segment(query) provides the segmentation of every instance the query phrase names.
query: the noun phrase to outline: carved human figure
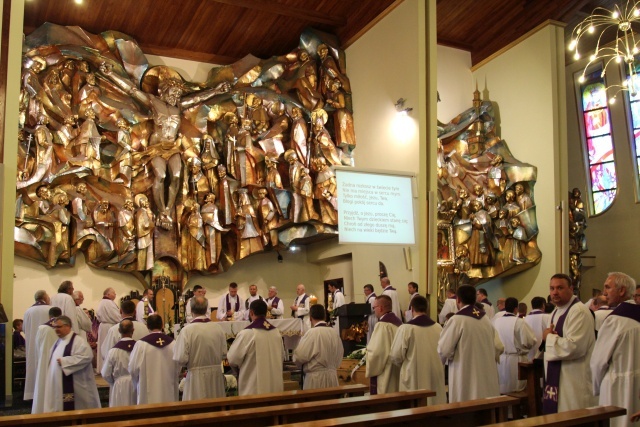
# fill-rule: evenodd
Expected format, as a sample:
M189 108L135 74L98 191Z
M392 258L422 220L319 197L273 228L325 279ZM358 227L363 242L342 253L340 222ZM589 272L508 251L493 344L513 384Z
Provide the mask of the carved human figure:
M525 191L524 186L520 183L516 183L515 188L516 200L521 211L523 211L533 206L532 201L530 197Z
M80 182L75 187L76 195L73 199L71 205L73 217L74 231L71 241L72 245L74 245L84 237L88 235L97 235L98 233L93 227L93 219L90 208L87 205L87 187L84 182Z
M227 174L231 175L232 177L237 178L235 156L239 130L238 124L239 120L235 113L229 112L224 115L224 120L228 126L225 136L224 143L224 153L226 170Z
M115 247L120 262L126 264L132 261L135 255L135 240L134 205L133 201L130 199L126 199L122 207L118 213L118 228L117 239Z
M188 162L189 171L188 186L188 193L192 195L198 202L203 202L206 195L211 192L211 188L209 186L209 181L206 176L202 173L201 164L201 160L197 157L191 157Z
M346 93L351 93L350 81L344 72L340 68L333 56L329 54L329 47L325 44L319 44L316 50L320 61L320 85L323 90L330 87L329 81L333 79L338 79L340 82L342 87Z
M471 236L468 244L470 261L472 265L492 265L493 261L493 250L491 242L493 236L491 219L483 208L481 201L477 199L471 202L472 213L470 217L472 227Z
M38 124L35 129L36 151L36 169L30 178L24 181L18 181L16 185L17 189L24 188L36 182L45 181L50 178L53 165L53 138L51 133L47 126L49 121L46 115L42 114L38 116Z
M479 184L475 184L472 189L471 200L479 200L484 206L485 199L484 188Z
M515 192L510 189L505 192L505 203L502 207L507 210L509 214L508 217L511 218L517 215L520 211L520 207L515 201Z
M458 197L455 202L453 206L457 213L454 219L454 225L456 225L464 223L469 222L469 216L471 212L470 206L470 202L468 194L466 188L462 187L463 188L459 188L457 193Z
M519 217L512 217L510 221L511 234L512 238L511 243L510 260L519 264L526 262L526 253L527 237L525 228L521 224Z
M265 188L261 188L256 191L256 197L258 201L258 213L260 226L262 233L263 241L265 245L271 244L272 247L276 248L278 244L278 233L277 228L279 224L279 220L277 211L274 205L268 196L268 190Z
M154 264L153 235L154 223L154 216L149 206L149 202L147 198L144 194L139 194L135 196L135 204L137 208L135 214L136 237L137 255L137 270L142 271L152 269Z
M174 206L179 187L182 164L176 140L180 126L182 110L203 102L219 94L229 91L230 85L226 82L220 84L215 88L200 91L183 97L186 88L182 82L172 77L162 78L158 86L158 96L138 90L135 84L131 81L114 72L108 64L104 63L100 67L101 72L114 83L144 105L150 110L154 126L154 130L149 140L149 148L154 148L150 162L154 172L154 181L152 187L153 195L156 207L159 211L158 220L161 227L167 230L172 228ZM165 178L168 173L169 179L167 196L165 199Z
M290 137L291 145L295 151L301 163L307 167L309 164L309 151L308 142L309 134L307 125L300 108L292 107L291 114L292 121Z
M95 113L93 109L87 109L85 112L85 119L80 128L77 136L73 143L73 149L75 158L71 159L73 164L86 167L92 170L94 175L98 175L100 168L100 145L102 138L97 128L95 121Z
M221 233L229 231L229 229L223 227L220 223L218 213L218 208L215 203L215 194L211 193L205 196L205 204L202 206L201 211L202 220L204 225L206 257L206 269L209 270L213 266L217 266L222 247L221 238Z
M238 181L228 177L226 167L221 163L217 168L219 180L219 185L218 200L221 213L222 225L230 225L235 223L236 209L236 205L233 198L233 194L239 185Z
M290 209L289 218L295 223L299 223L305 221L302 217L303 207L303 197L301 193L302 174L304 167L300 162L294 150L290 149L285 152L285 160L290 164L289 171L290 188L292 196L292 200L289 209Z
M506 187L506 175L503 166L503 157L497 154L491 161L491 166L487 173L487 181L488 189L499 197L501 195L502 195Z
M58 187L54 192L51 200L53 204L49 213L42 218L52 223L53 229L52 245L49 250L49 265L54 266L58 260L68 261L70 256L70 245L68 228L71 220L70 212L66 208L69 203L68 195Z
M117 135L117 143L119 147L116 152L112 168L112 176L113 182L119 182L128 187L131 185L132 171L132 144L130 132L130 127L125 118L119 118L116 123L119 129Z
M200 212L200 205L192 199L188 199L185 203L185 211L183 214L182 229L180 234L181 238L181 259L183 267L188 271L195 270L206 270L205 249L205 236L203 219Z
M242 128L238 134L235 150L236 166L237 178L242 186L254 184L262 184L264 177L261 170L264 166L260 166L264 163L264 152L253 145L253 138L251 134L251 120L247 119L242 119Z
M335 144L326 128L324 126L328 119L327 112L321 109L319 110L315 110L312 114L315 149L313 156L317 158L323 156L331 165L340 165L341 161L340 156L336 148Z
M261 238L260 229L255 211L246 188L240 188L237 190L238 200L238 206L236 214L236 225L239 232L239 239L242 241L238 243L237 258L241 259L253 253L262 251L264 247Z
M210 135L206 134L202 138L202 152L201 156L203 172L207 179L212 193L217 194L218 190L218 177L216 168L220 162L220 158L215 146L214 140Z
M265 162L267 170L266 183L267 187L279 189L283 189L282 180L277 166L278 164L278 158L274 156L265 156Z
M96 230L109 241L109 242L113 249L114 228L116 221L116 216L112 209L109 200L104 199L99 202L94 211L93 217Z
M246 98L248 113L248 117L250 120L251 125L250 127L252 135L256 136L266 131L269 127L269 118L266 107L264 105L262 98L254 94L248 94Z
M328 166L324 158L320 158L315 160L315 165L317 172L314 189L314 198L319 201L321 220L324 224L337 225L338 221L337 188L337 183L333 172Z
M342 149L344 154L349 154L356 147L356 140L352 113L347 108L345 97L340 80L336 79L331 79L329 83L327 94L326 104L334 108L333 116L335 141L336 145Z

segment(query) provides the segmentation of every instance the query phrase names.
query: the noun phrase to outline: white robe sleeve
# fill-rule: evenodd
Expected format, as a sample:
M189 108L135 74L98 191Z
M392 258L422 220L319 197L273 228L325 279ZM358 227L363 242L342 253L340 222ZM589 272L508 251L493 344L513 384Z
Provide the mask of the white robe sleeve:
M305 316L309 314L310 308L310 298L311 297L307 296L304 306L298 306L298 308L296 312L295 313L296 316Z
M601 384L604 377L608 370L613 354L614 349L618 348L617 342L620 337L614 327L610 327L614 324L605 320L599 332L590 361L590 366L592 373L592 378L593 392L595 396L599 396Z
M500 357L504 351L504 345L501 340L498 331L494 328L493 327L494 335L494 339L495 359L496 363L499 363L500 359Z
M443 363L449 360L453 359L457 345L462 333L461 322L458 322L452 317L449 321L445 323L438 342L438 346L437 350Z
M80 306L76 306L77 321L78 323L79 329L84 331L88 333L92 331L92 325L91 320Z
M138 384L141 370L141 366L144 359L144 352L146 343L136 342L132 351L130 355L130 359L128 367L129 373L131 374L132 380L134 384Z
M303 335L300 341L293 354L293 360L298 367L302 368L306 364L310 362L316 352L314 349L316 341L314 338L314 334L309 331Z
M173 349L173 360L181 366L185 366L188 364L190 353L190 340L188 339L190 334L187 330L188 326L187 328L183 329L175 341L175 345Z
M277 306L277 308L272 308L271 312L273 316L283 316L284 312L284 305L282 299L279 299Z
M536 338L534 333L531 327L522 319L518 319L516 323L516 328L514 336L514 344L517 350L523 355L527 354L536 344Z
M412 326L400 326L396 334L393 342L391 346L389 357L393 364L397 366L401 367L406 357L409 346L409 338L410 340L409 328Z
M563 338L556 334L548 334L546 339L545 350L545 361L566 360L571 360L581 358L586 356L589 350L589 346L593 341L589 339L588 334L594 335L594 323L592 315L582 311L575 307L570 310L566 319L563 330Z
M241 367L244 362L245 358L249 351L249 345L253 344L251 339L252 335L252 331L246 329L239 332L236 337L233 343L229 349L227 355L227 359L230 365L237 368Z
M218 309L216 313L216 318L219 320L225 320L227 316L226 315L226 295L225 295L221 297L221 298L218 305Z
M111 349L107 355L104 361L102 366L101 375L108 384L113 385L115 381L114 372L115 365L114 367L115 358L113 354L114 349Z
M107 357L109 352L118 341L119 337L119 332L116 332L118 337L114 336L113 327L110 327L100 347L100 353L104 360Z
M375 327L371 340L366 349L366 377L369 378L381 375L385 368L389 357L390 345L393 340L393 331L390 327L385 327L384 322L378 322Z

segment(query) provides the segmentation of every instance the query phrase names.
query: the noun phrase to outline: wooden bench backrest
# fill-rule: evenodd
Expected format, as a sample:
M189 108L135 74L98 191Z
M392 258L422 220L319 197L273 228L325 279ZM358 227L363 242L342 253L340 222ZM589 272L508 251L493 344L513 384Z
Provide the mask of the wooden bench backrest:
M350 416L309 422L282 424L281 427L315 427L336 426L365 427L389 425L406 427L419 426L439 427L440 426L447 427L462 426L467 427L485 425L506 420L506 408L519 400L508 396L498 396L489 398L446 404L442 404L418 408L379 412L363 415Z
M264 406L271 406L285 403L308 402L329 399L333 399L347 395L351 396L362 395L370 389L366 386L358 384L315 390L295 390L257 395L209 399L183 402L171 402L159 404L148 404L123 407L82 410L44 414L0 417L0 426L30 425L47 426L78 424L86 424L104 421L108 419L121 420L143 417L156 417L162 415L170 416L175 415L259 407Z
M93 427L147 426L210 425L214 419L216 423L237 427L250 426L262 426L278 424L285 422L308 422L332 416L337 410L341 414L347 415L366 414L378 411L389 411L397 409L425 406L428 398L434 396L435 392L428 390L419 390L415 391L391 393L385 395L363 396L270 406L227 411L223 411L140 419L125 421L116 421L96 424L92 424Z
M554 427L577 426L602 426L609 425L608 420L614 417L626 415L626 409L614 406L604 406L560 412L556 414L544 415L518 420L500 423L491 425L494 427L532 427L537 426Z

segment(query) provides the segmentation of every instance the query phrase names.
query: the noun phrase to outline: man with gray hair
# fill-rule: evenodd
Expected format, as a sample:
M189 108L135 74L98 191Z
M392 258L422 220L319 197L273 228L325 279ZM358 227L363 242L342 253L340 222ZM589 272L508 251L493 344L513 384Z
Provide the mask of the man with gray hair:
M99 304L96 314L97 319L100 323L98 332L97 363L97 367L98 371L101 371L102 365L106 352L102 352L102 346L110 328L115 325L121 320L119 310L117 304L114 302L116 295L115 289L109 287L104 290L102 299Z
M270 286L268 290L268 297L266 301L267 305L267 309L273 319L279 319L283 316L284 312L284 305L282 300L277 296L278 292L276 286Z
M221 397L225 397L225 390L224 379L221 369L221 363L227 355L227 346L225 334L220 326L206 315L209 301L203 296L196 296L190 299L191 311L195 318L181 330L173 350L173 360L181 366L186 366L188 370L184 386L182 401Z
M132 300L126 300L121 303L120 310L121 320L131 320L133 323L134 331L132 337L133 340L137 341L149 334L149 330L146 324L135 319L136 305ZM101 355L103 359L106 359L107 355L111 348L113 348L120 339L121 332L119 330L120 324L114 324L107 332L102 343L101 350Z
M54 328L58 339L54 345L49 358L49 369L45 386L44 403L44 413L53 412L100 408L100 401L95 380L95 376L92 365L93 353L87 341L71 330L72 320L67 316L57 317L54 323Z
M381 277L380 282L381 286L383 289L382 295L387 295L391 299L392 305L391 310L395 315L398 319L402 320L402 310L401 310L398 296L397 291L394 287L391 286L389 277Z
M78 334L87 340L87 333L90 333L92 329L92 324L91 320L88 315L84 312L84 308L80 306L84 302L84 297L82 291L74 291L72 296L76 305L76 321L80 330L79 330Z
M616 306L606 318L600 328L590 361L594 395L599 397L598 405L618 405L626 408L628 413L637 413L640 409L640 359L637 350L640 345L640 306L627 298L632 290L636 289L635 280L623 273L609 273L605 285L604 294L610 303L617 303ZM629 425L625 415L611 419L611 425L616 427Z
M26 338L25 344L26 362L26 374L25 381L24 400L33 400L37 364L36 337L38 328L49 319L50 299L45 290L37 290L34 296L35 303L27 309L24 315L24 330Z

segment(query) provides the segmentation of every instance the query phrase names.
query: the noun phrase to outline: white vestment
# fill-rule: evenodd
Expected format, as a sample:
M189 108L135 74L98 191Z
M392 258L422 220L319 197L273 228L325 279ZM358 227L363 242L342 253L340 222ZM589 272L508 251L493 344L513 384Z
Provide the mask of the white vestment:
M135 405L137 401L136 391L130 374L128 368L130 357L130 352L126 350L118 348L111 348L108 352L103 364L101 374L104 380L110 385L109 398L109 407L126 406ZM125 337L121 339L124 342L130 341L133 347L134 339Z
M449 402L459 402L496 396L500 395L497 366L497 362L504 349L497 333L487 315L479 319L459 313L467 308L475 310L473 306L465 306L455 315L451 317L443 328L438 344L438 352L443 363L448 360L449 370Z
M551 318L550 314L546 313L538 309L534 309L526 316L524 320L529 325L533 332L536 338L536 343L529 352L528 356L528 360L531 361L537 356L539 352L539 348L542 342L542 337L543 331L549 324Z
M187 323L191 323L191 322L194 318L192 314L191 305L192 298L190 298L186 303L185 311L186 321ZM210 319L211 317L211 304L207 298L207 310L206 317Z
M53 327L46 325L41 325L36 334L36 340L35 351L37 359L36 372L33 397L32 410L32 414L44 413L44 404L45 386L47 379L49 368L48 362L51 350L58 338Z
M427 399L429 405L447 403L445 387L445 380L444 367L437 352L437 345L442 328L437 322L429 326L410 324L401 325L398 329L391 347L390 356L391 361L400 368L399 391L409 391L421 389L432 390L436 392L436 396ZM418 316L415 322L422 316Z
M63 411L63 375L73 375L74 397L75 410L84 409L95 409L101 407L92 364L93 352L86 340L76 334L71 351L71 355L63 356L66 346L70 341L74 333L70 333L64 338L59 338L46 361L42 361L49 365L45 387L44 400L44 413ZM58 364L58 359L61 359L61 365Z
M611 419L611 427L620 427L629 425L629 415L640 411L640 321L634 319L613 314L608 316L602 325L591 357L590 364L593 377L593 393L600 396L598 404L602 406L609 405L621 406L627 409L627 415ZM640 311L640 306L633 306ZM621 304L629 304L625 302Z
M227 356L230 366L239 369L238 384L238 396L259 394L283 391L283 381L282 370L285 357L285 351L280 332L276 327L269 330L253 328L254 329L245 329L239 332L229 350Z
M605 319L613 310L609 308L601 308L593 312L595 324L595 331L599 331Z
M76 318L76 304L71 295L64 293L58 293L51 297L51 306L60 308L62 312L62 315L69 317L72 321L72 329L75 333L79 333L80 330L77 323Z
M506 311L502 310L497 312L496 312L491 319L492 323L496 324L495 323L495 321L500 318L506 314L507 314Z
M100 323L98 331L97 348L97 367L98 371L101 371L103 359L106 355L106 351L103 355L101 348L104 340L105 339L109 329L120 322L121 316L118 306L113 300L106 298L101 299L96 312L96 318Z
M36 339L37 332L39 327L49 320L49 313L50 305L43 304L41 305L34 305L27 309L24 315L23 322L23 328L25 335L26 373L25 381L24 400L29 400L33 399L37 366L38 362Z
M88 315L85 313L83 308L79 306L76 306L76 320L80 330L78 334L86 340L87 338L87 333L90 333L92 330L92 322Z
M299 308L293 313L293 318L301 318L303 321L303 333L310 329L310 320L308 315L310 308L310 300L309 296L305 296L304 292L302 295L297 296L293 304Z
M451 313L455 314L458 310L456 298L447 298L445 301L438 317L439 323L442 325L444 325L447 319L447 314Z
M273 318L277 318L279 319L283 317L284 315L284 305L283 300L278 297L278 301L275 308L271 306L273 305L273 301L277 296L276 297L267 299L267 303L268 307L272 307L271 314Z
M392 312L402 321L402 312L399 301L397 291L390 285L383 290L382 294L390 297L392 302Z
M216 316L219 321L227 320L227 309L226 300L228 295L230 306L230 310L233 311L233 321L240 321L244 319L244 301L237 295L234 297L230 296L228 293L221 297L218 305L218 309L216 313ZM239 309L236 312L236 307Z
M100 347L100 353L103 359L106 359L107 355L116 343L120 340L119 322L108 329L102 343ZM145 323L129 318L128 319L132 321L134 328L132 339L136 341L140 340L145 336L149 334L149 331Z
M188 371L185 381L182 400L184 401L208 398L226 397L224 378L221 365L227 353L227 346L225 334L220 326L215 322L203 322L197 321L189 324L180 330L173 352L173 360L181 366L186 366ZM193 319L209 319L204 316L200 316Z
M365 302L371 306L371 313L367 317L368 326L367 337L367 343L370 342L371 336L377 322L377 318L375 314L374 315L373 304L374 300L375 302L376 294L372 293L366 298Z
M385 314L379 318L366 349L366 377L369 378L377 377L377 394L381 394L397 392L399 387L399 378L400 368L393 363L389 356L392 344L399 326L384 321Z
M404 322L407 323L413 318L411 306L410 305L413 298L420 295L416 292L410 295L412 296L410 297L408 309L404 312Z
M528 362L527 355L530 349L534 347L536 340L534 333L529 326L524 320L514 315L505 315L494 317L493 323L504 346L504 352L500 356L500 360L498 367L500 389L500 393L503 394L524 390L527 382L518 380L518 362Z
M494 315L495 315L495 311L494 307L490 304L489 303L481 302L481 303L483 306L483 308L490 320L493 319Z
M179 396L178 385L180 366L173 361L173 349L175 345L175 340L168 344L164 343L163 347L157 347L144 341L137 341L130 356L129 370L137 392L138 404L171 402L178 401ZM159 332L152 332L147 336L166 341L166 336Z
M146 326L145 307L145 302L148 302L148 297L144 297L137 303L136 308L136 320L143 322ZM151 304L149 302L147 305L148 312L147 317L150 315L155 313Z
M302 368L305 376L303 390L334 387L338 386L337 370L341 363L344 350L342 342L334 328L328 327L325 322L319 322L304 334L294 352L293 358L296 365Z
M563 338L556 334L548 334L546 339L544 359L545 363L545 374L548 361L562 361L559 386L558 407L558 412L595 406L596 401L592 392L591 370L589 364L595 341L594 320L590 310L579 301L569 311L565 319L563 327ZM556 324L560 316L566 312L573 300L578 297L573 296L570 302L561 307L556 307L552 315L552 323Z

